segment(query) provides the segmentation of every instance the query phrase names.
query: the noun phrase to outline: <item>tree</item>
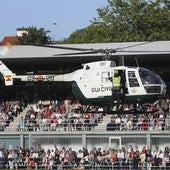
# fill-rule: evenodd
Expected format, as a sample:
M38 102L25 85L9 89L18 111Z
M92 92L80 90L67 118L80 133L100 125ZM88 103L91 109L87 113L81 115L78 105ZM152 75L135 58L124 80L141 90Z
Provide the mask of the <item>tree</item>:
M65 40L65 43L94 43L98 42L99 43L105 42L109 42L111 41L111 37L110 39L109 33L105 24L101 24L99 25L91 25L84 29L80 30L78 30L72 33L69 38Z
M46 35L50 32L48 31L47 31L43 28L36 29L38 28L35 27L29 27L25 33L24 32L22 36L18 36L17 38L18 40L18 44L30 44L43 45L51 43L51 37L50 37Z
M149 41L166 40L170 40L170 5L167 0L108 0L108 4L105 8L98 9L98 18L93 18L90 26L85 29L81 33L77 31L70 35L70 37L64 42L77 43L112 42L138 41Z

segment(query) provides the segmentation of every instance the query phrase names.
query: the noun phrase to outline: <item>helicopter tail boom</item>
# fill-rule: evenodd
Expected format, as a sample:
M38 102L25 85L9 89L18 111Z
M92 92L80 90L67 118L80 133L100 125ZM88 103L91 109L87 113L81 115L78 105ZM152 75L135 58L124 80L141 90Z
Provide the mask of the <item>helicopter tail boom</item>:
M0 72L4 78L5 81L5 85L8 86L13 85L13 77L16 75L3 63L0 59ZM0 52L0 56L4 56L9 52L12 47L10 43L6 43L6 44Z
M57 81L60 82L58 81L67 82L72 81L72 75L70 74L54 75L56 74L44 75L38 75L31 74L27 75L17 75L13 78L16 79L20 79L22 81L33 82L44 81L53 82Z

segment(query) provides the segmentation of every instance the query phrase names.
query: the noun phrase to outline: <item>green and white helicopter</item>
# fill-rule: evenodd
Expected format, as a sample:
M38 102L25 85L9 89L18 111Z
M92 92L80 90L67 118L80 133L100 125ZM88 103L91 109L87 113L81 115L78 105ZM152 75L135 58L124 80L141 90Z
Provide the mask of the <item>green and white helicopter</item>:
M71 50L77 50L82 52L72 54L74 53L70 53L71 55L97 53L102 53L104 57L104 60L86 63L83 66L83 68L70 73L59 75L53 74L43 75L28 74L30 75L16 75L10 71L5 64L1 63L0 68L5 80L6 85L13 85L13 79L19 79L22 81L51 81L70 82L72 85L72 92L76 99L77 99L82 103L90 106L94 105L95 106L106 108L107 112L112 110L113 106L117 105L117 100L114 95L112 86L113 84L112 79L114 76L114 72L117 71L121 74L121 78L123 79L120 94L120 99L118 102L119 105L128 104L136 104L151 103L159 99L160 99L166 95L166 84L158 74L148 69L137 66L125 66L124 59L121 55L119 65L117 66L115 61L110 61L110 56L121 49L104 49L100 50L92 49L70 48L59 46L44 46L46 47L57 48L61 48ZM63 55L65 54L56 54L59 55ZM68 53L65 55L69 55Z

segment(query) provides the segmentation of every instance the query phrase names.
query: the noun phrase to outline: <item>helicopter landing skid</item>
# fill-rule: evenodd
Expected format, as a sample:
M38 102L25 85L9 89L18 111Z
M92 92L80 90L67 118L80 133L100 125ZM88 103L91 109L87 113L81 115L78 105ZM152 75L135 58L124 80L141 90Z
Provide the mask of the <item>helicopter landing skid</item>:
M146 106L142 104L135 104L132 109L125 109L123 104L116 104L118 105L114 105L113 108L110 109L106 108L105 109L98 107L91 109L91 105L89 105L86 109L85 111L84 109L82 113L97 113L112 114L135 114L133 115L140 114L147 114L156 112L159 110L147 110Z

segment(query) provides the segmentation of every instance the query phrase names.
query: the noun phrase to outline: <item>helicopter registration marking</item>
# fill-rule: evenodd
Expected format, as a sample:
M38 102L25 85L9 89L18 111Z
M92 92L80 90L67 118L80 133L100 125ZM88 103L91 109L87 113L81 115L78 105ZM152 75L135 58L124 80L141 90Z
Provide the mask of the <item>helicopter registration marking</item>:
M27 81L54 81L54 75L28 75L27 77Z
M93 87L92 89L91 87L91 92L94 93L99 92L103 92L112 91L112 87Z

